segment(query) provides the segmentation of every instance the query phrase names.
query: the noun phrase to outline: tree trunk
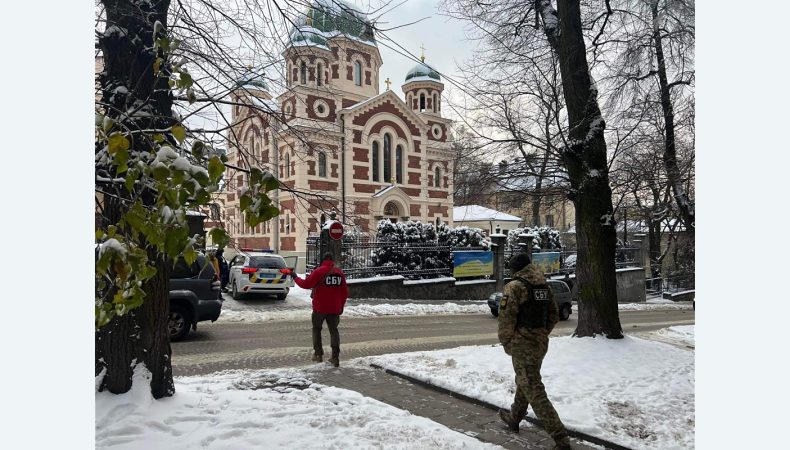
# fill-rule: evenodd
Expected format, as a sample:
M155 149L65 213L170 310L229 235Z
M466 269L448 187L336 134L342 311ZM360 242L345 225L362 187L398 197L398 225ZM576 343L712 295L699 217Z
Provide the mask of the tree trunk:
M655 49L658 69L661 103L665 124L665 141L663 159L669 182L672 188L675 200L679 209L681 218L689 235L693 239L695 227L695 209L682 184L681 175L677 162L675 136L674 112L671 100L671 87L668 82L665 59L663 51L661 32L659 27L658 6L658 0L654 0L651 6L651 11L653 23L653 42Z
M569 146L563 150L563 162L568 172L571 186L571 198L576 208L576 230L578 250L578 260L576 276L579 287L579 308L577 329L574 334L581 337L602 334L609 338L623 338L622 327L620 323L617 300L615 266L616 234L611 192L608 176L607 151L603 131L605 127L597 101L597 89L593 86L586 58L586 50L583 38L579 0L559 0L557 11L553 11L550 0L536 0L536 7L543 17L545 31L550 43L558 56L562 80L563 91L569 119Z
M103 0L107 22L107 30L99 39L104 59L104 67L100 77L102 88L102 99L107 116L122 124L119 129L139 130L144 129L167 129L175 123L172 112L172 98L166 74L155 76L153 68L156 55L153 49L155 22L160 22L166 29L169 0ZM155 399L174 394L168 326L170 263L149 246L147 255L157 269L156 275L142 285L146 296L142 306L114 319L95 333L96 375L106 370L99 389L118 394L126 392L131 388L134 367L142 362L152 374L150 390ZM115 198L105 195L104 216L112 223L117 223L129 203L129 193L122 188L114 190ZM130 138L132 148L138 151L152 151L154 146L143 132ZM129 117L126 113L130 108L140 110L141 103L147 109L144 114ZM155 196L148 193L143 200L148 207L154 204Z

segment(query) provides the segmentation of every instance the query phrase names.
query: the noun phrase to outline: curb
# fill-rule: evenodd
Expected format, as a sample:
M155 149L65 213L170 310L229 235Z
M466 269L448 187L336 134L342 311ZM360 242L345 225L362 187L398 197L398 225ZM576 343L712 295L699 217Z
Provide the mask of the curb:
M370 367L381 370L391 375L404 379L413 383L427 388L486 408L495 411L499 411L500 407L484 401L458 393L454 391L450 390L390 369L385 368L375 364L370 364ZM566 427L567 434L571 437L605 447L610 450L634 450L632 449L606 440L595 436L589 435L580 431L574 430ZM528 416L523 419L543 429L544 429L539 420Z

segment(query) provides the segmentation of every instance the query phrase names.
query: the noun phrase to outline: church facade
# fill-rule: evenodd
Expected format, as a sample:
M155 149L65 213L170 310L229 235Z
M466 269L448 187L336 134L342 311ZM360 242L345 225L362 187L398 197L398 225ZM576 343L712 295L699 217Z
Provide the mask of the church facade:
M281 215L253 228L246 226L239 210L238 191L244 188L247 175L242 171L230 171L224 199L224 215L227 228L237 247L270 248L282 254L304 254L308 234L319 232L321 225L332 213L349 228L373 233L379 220L419 220L424 222L452 224L453 193L451 121L442 117L441 96L444 86L438 73L422 61L406 74L400 95L389 89L379 92L379 70L383 62L369 23L361 13L338 6L330 8L318 2L309 8L304 20L291 31L291 43L284 52L287 79L284 92L275 98L270 95L265 80L252 76L240 80L232 95L234 101L255 107L233 107L234 138L243 148L229 147L229 165L243 168L257 166L274 172L286 187L273 194Z

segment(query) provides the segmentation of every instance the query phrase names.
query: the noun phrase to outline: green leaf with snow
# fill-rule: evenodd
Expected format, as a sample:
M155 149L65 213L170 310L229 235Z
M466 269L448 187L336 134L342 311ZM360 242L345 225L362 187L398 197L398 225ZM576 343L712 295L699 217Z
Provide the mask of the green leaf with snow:
M179 143L183 142L186 136L186 131L184 127L180 125L173 125L175 126L171 127L171 132L176 139L177 139Z
M220 160L217 156L212 156L208 163L208 172L210 180L215 183L219 181L224 172L225 168L224 164Z
M108 152L113 155L122 149L124 150L128 150L130 146L129 140L122 134L116 132L109 136L108 142Z

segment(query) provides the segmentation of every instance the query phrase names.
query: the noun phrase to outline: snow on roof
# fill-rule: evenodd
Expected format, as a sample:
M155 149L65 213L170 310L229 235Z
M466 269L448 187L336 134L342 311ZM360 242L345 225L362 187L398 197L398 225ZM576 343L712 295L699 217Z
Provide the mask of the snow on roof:
M521 218L502 212L498 211L478 205L470 205L466 206L453 207L453 221L488 221L493 220L513 222L522 222Z
M376 198L379 197L380 197L389 191L395 188L395 186L393 185L391 185L387 187L378 192L375 193L372 197Z

